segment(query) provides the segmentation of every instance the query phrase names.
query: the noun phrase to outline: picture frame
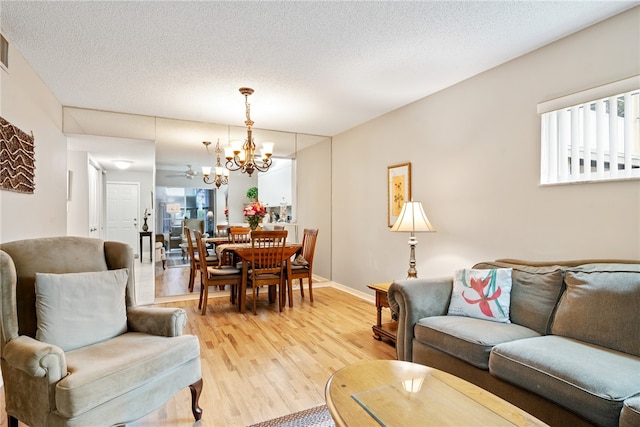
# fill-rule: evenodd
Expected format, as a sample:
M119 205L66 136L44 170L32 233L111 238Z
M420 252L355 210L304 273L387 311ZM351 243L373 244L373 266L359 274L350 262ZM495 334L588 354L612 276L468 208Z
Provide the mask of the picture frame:
M398 218L405 201L411 201L411 162L398 164L388 167L387 179L388 181L388 227L392 227Z

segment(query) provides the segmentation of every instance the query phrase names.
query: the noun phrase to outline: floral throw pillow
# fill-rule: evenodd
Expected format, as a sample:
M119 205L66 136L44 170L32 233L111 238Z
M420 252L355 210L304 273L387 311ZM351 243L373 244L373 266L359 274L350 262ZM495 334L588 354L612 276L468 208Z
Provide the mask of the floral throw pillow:
M512 269L507 267L502 269L463 269L455 271L453 290L448 311L448 315L464 316L505 323L509 323L510 294L512 285Z

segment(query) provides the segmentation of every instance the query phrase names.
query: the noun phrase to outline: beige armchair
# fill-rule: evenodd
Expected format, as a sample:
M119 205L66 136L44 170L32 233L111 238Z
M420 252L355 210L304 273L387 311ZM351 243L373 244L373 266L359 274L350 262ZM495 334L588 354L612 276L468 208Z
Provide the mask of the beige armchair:
M109 426L129 423L155 410L183 388L190 386L193 415L197 421L203 415L198 403L202 387L199 343L196 336L181 334L187 320L184 309L136 307L133 268L133 249L126 244L79 237L52 237L18 241L0 244L0 290L2 297L0 319L0 358L9 426L17 426L19 420L32 427L45 426Z

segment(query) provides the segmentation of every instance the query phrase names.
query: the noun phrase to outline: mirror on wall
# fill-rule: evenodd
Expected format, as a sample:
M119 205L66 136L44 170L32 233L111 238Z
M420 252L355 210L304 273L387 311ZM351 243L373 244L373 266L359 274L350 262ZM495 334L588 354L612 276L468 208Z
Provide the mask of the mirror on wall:
M254 140L258 146L263 142L275 143L273 155L274 159L290 159L291 163L287 171L291 177L290 187L281 195L272 195L273 184L263 184L270 179L269 173L255 173L251 176L238 172L230 172L229 184L217 190L203 182L201 167L215 165L215 154L206 150L203 141L218 142L223 146L233 139L243 140L246 136L246 127L224 125L67 107L63 107L63 132L70 138L96 139L96 145L112 148L118 145L130 148L137 147L139 141L146 141L152 149L140 155L152 164L145 175L119 178L125 181L140 182L140 205L136 221L142 221L145 209L149 215L152 243L145 234L142 259L138 257L136 273L148 267L152 270L151 278L155 275L155 285L143 278L136 283L138 304L151 304L155 299L159 282L173 284L174 288L166 291L166 295L183 295L188 292L188 270L168 267L164 270L160 261L147 265L145 252L147 245L155 245L156 223L164 221L163 216L159 216L157 195L159 187L174 188L200 188L215 191L213 210L214 222L244 223L242 208L247 201L246 192L249 187L262 187L266 197L275 197L280 202L285 197L290 233L294 240L300 240L304 228L318 228L319 232L314 261L314 274L330 280L331 274L331 137L257 129L253 129ZM139 253L140 241L132 246ZM115 173L107 170L106 180ZM224 215L225 207L229 208L228 217ZM140 229L142 222L138 222L136 230ZM275 167L270 173L277 175ZM291 200L286 200L291 191Z
M149 216L153 211L154 203L153 198L155 145L154 141L89 135L67 134L68 199L67 204L67 235L99 238L105 240L121 241L130 245L137 257L135 268L137 292L137 300L139 304L151 303L154 299L155 275L152 261L153 257L153 246L148 235L143 243L140 233L145 223L145 211ZM147 218L148 229L154 231L152 222Z
M319 136L255 129L253 134L257 147L263 142L274 142L273 165L265 172L254 172L251 177L238 171L230 171L229 182L218 189L213 185L204 183L201 166L214 166L216 159L212 151L208 152L201 141L211 141L214 147L218 141L222 148L231 140L243 140L246 136L246 127L221 125L166 119L158 119L156 145L156 203L160 206L167 191L182 195L194 190L208 188L213 193L210 217L211 232L216 224L246 225L243 215L243 207L250 201L245 194L250 187L257 187L260 201L266 204L271 215L262 222L281 221L289 232L288 239L299 242L304 228L319 228L321 237L318 241L314 271L330 280L330 181L331 171L330 150L331 138ZM190 267L188 261L176 244L181 229L179 222L188 207L179 202L180 208L173 216L165 214L155 219L163 222L163 231L168 217L172 228L165 239L174 239L173 245L167 242L167 269L156 267L156 298L188 294L189 274ZM298 191L303 191L304 206L299 203ZM197 277L193 295L198 295L199 283ZM313 193L318 197L307 197Z

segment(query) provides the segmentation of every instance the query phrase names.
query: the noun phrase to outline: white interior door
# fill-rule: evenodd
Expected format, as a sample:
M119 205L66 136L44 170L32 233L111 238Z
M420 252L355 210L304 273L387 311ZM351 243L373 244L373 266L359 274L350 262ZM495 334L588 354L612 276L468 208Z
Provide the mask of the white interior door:
M129 244L134 250L134 254L139 252L138 244L139 240L138 227L139 199L140 183L107 182L106 189L106 239L109 240L123 242Z

